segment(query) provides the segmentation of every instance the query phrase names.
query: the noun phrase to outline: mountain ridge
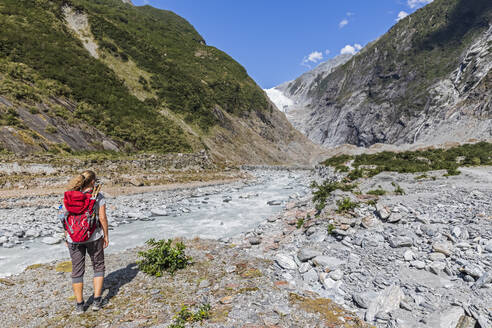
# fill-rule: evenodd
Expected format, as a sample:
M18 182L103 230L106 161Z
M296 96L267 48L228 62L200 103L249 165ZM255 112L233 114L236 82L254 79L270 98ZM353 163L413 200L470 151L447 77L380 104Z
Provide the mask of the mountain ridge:
M365 147L380 143L401 145L408 144L430 145L451 142L461 142L492 139L492 122L490 90L491 80L492 52L490 46L492 40L491 17L491 3L484 0L463 1L459 0L436 0L396 23L387 33L368 45L346 63L336 68L313 88L309 101L310 105L304 108L305 126L303 131L311 140L326 147L348 144Z
M185 20L174 13L145 6L129 6L129 1L109 0L95 2L86 0L44 0L19 2L7 0L0 7L0 26L4 32L0 39L0 148L18 153L115 150L126 151L191 152L206 149L222 158L230 158L235 162L281 163L306 158L316 147L291 127L284 116L278 114L262 90L248 75L245 69L224 52L207 45L202 36ZM226 157L221 153L224 147L231 151Z

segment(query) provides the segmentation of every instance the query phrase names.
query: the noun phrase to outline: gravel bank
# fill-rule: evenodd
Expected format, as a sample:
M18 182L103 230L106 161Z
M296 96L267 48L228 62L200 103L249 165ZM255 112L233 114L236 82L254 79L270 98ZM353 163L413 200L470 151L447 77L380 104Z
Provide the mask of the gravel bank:
M105 288L106 308L98 314L87 313L79 317L70 316L72 305L69 276L59 262L35 267L1 281L0 297L3 301L0 313L8 326L65 326L134 327L147 326L166 327L182 304L198 305L209 302L212 307L212 317L201 325L205 327L366 327L367 323L379 327L492 327L492 224L492 169L488 167L463 168L460 176L444 177L442 172L431 172L427 177L416 179L417 175L382 173L359 184L360 194L335 191L328 200L326 208L317 216L309 195L301 196L285 204L283 213L272 216L251 231L217 241L196 239L184 241L196 263L172 277L149 278L133 266L138 248L108 256L108 278ZM336 201L348 197L360 204L355 210L344 214L335 213ZM365 195L369 191L380 187L389 193L379 197ZM401 186L406 195L395 195L392 182ZM367 204L369 200L377 200L377 205Z

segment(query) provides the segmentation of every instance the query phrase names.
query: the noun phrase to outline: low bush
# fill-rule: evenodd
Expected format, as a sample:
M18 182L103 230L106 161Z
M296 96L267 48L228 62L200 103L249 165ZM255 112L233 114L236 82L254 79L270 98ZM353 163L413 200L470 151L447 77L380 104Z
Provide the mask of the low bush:
M370 195L381 196L386 194L386 192L380 185L378 189L371 190L366 193Z
M313 201L316 205L316 210L321 211L325 206L326 200L331 193L336 190L348 191L352 191L358 185L345 183L336 182L332 182L326 179L321 185L314 182L310 185L313 190Z
M186 255L184 251L186 246L181 242L176 242L174 247L172 239L155 241L154 239L150 239L145 243L152 247L148 250L139 252L138 255L144 259L137 261L138 266L140 270L150 275L158 277L162 276L164 271L174 274L178 269L182 269L186 267L192 259L192 258Z
M167 327L169 328L185 328L186 323L192 323L201 322L206 319L210 318L210 312L211 308L209 304L204 304L199 307L199 309L194 312L189 310L188 306L183 305L180 311L174 316L172 324Z
M339 213L339 214L348 212L358 207L360 205L356 202L352 202L350 198L348 197L347 197L342 200L337 200L336 205L337 203L337 208L336 212Z
M395 194L400 195L405 195L405 191L401 188L401 186L394 182L392 182L392 186L395 187L394 192Z

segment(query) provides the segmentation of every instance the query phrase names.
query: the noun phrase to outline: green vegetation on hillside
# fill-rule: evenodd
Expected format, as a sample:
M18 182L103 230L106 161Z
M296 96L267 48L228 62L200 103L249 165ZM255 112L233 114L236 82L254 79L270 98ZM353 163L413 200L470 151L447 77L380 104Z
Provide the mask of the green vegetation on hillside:
M351 160L353 161L351 164L355 169L350 172L354 177L372 176L384 171L390 171L402 173L410 173L425 172L435 170L447 170L449 175L459 174L457 170L458 166L492 165L492 143L482 142L474 144L467 144L444 150L442 149L431 149L419 151L409 151L396 153L387 151L374 154L363 154L354 156L342 155L330 158L323 162L324 165L336 167L344 164Z
M70 123L86 122L117 141L129 143L138 150L166 152L184 152L192 150L187 135L177 123L161 113L169 110L192 126L205 133L218 122L213 112L216 105L237 116L247 116L248 112L270 110L270 106L263 92L247 74L244 68L223 52L213 47L206 46L203 39L188 22L171 12L156 9L149 6L135 7L125 4L120 0L3 0L0 6L0 95L9 99L34 108L40 103L45 103L54 97L70 99L78 106L72 111L62 109L48 114L61 117ZM138 81L147 95L157 95L140 101L129 89L123 78L106 65L107 60L93 58L65 22L62 8L67 5L88 16L91 31L99 47L101 57L114 56L113 63L131 61L150 78L142 76L132 77L132 81ZM22 127L14 112L6 112L0 108L0 124Z

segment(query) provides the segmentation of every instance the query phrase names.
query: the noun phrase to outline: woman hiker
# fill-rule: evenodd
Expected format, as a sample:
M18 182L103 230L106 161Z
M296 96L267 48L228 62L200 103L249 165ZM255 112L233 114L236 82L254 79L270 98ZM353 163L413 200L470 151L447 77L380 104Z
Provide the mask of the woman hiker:
M94 273L93 283L94 285L94 293L93 297L92 310L97 311L102 308L102 300L101 296L103 287L105 269L104 250L109 244L108 225L105 202L104 196L99 192L100 186L96 186L96 174L92 171L88 170L75 177L70 181L68 190L64 195L65 214L62 219L65 230L66 243L70 254L72 265L72 286L77 303L75 313L80 314L84 312L83 286L83 278L85 270L85 256L87 251L91 259Z

